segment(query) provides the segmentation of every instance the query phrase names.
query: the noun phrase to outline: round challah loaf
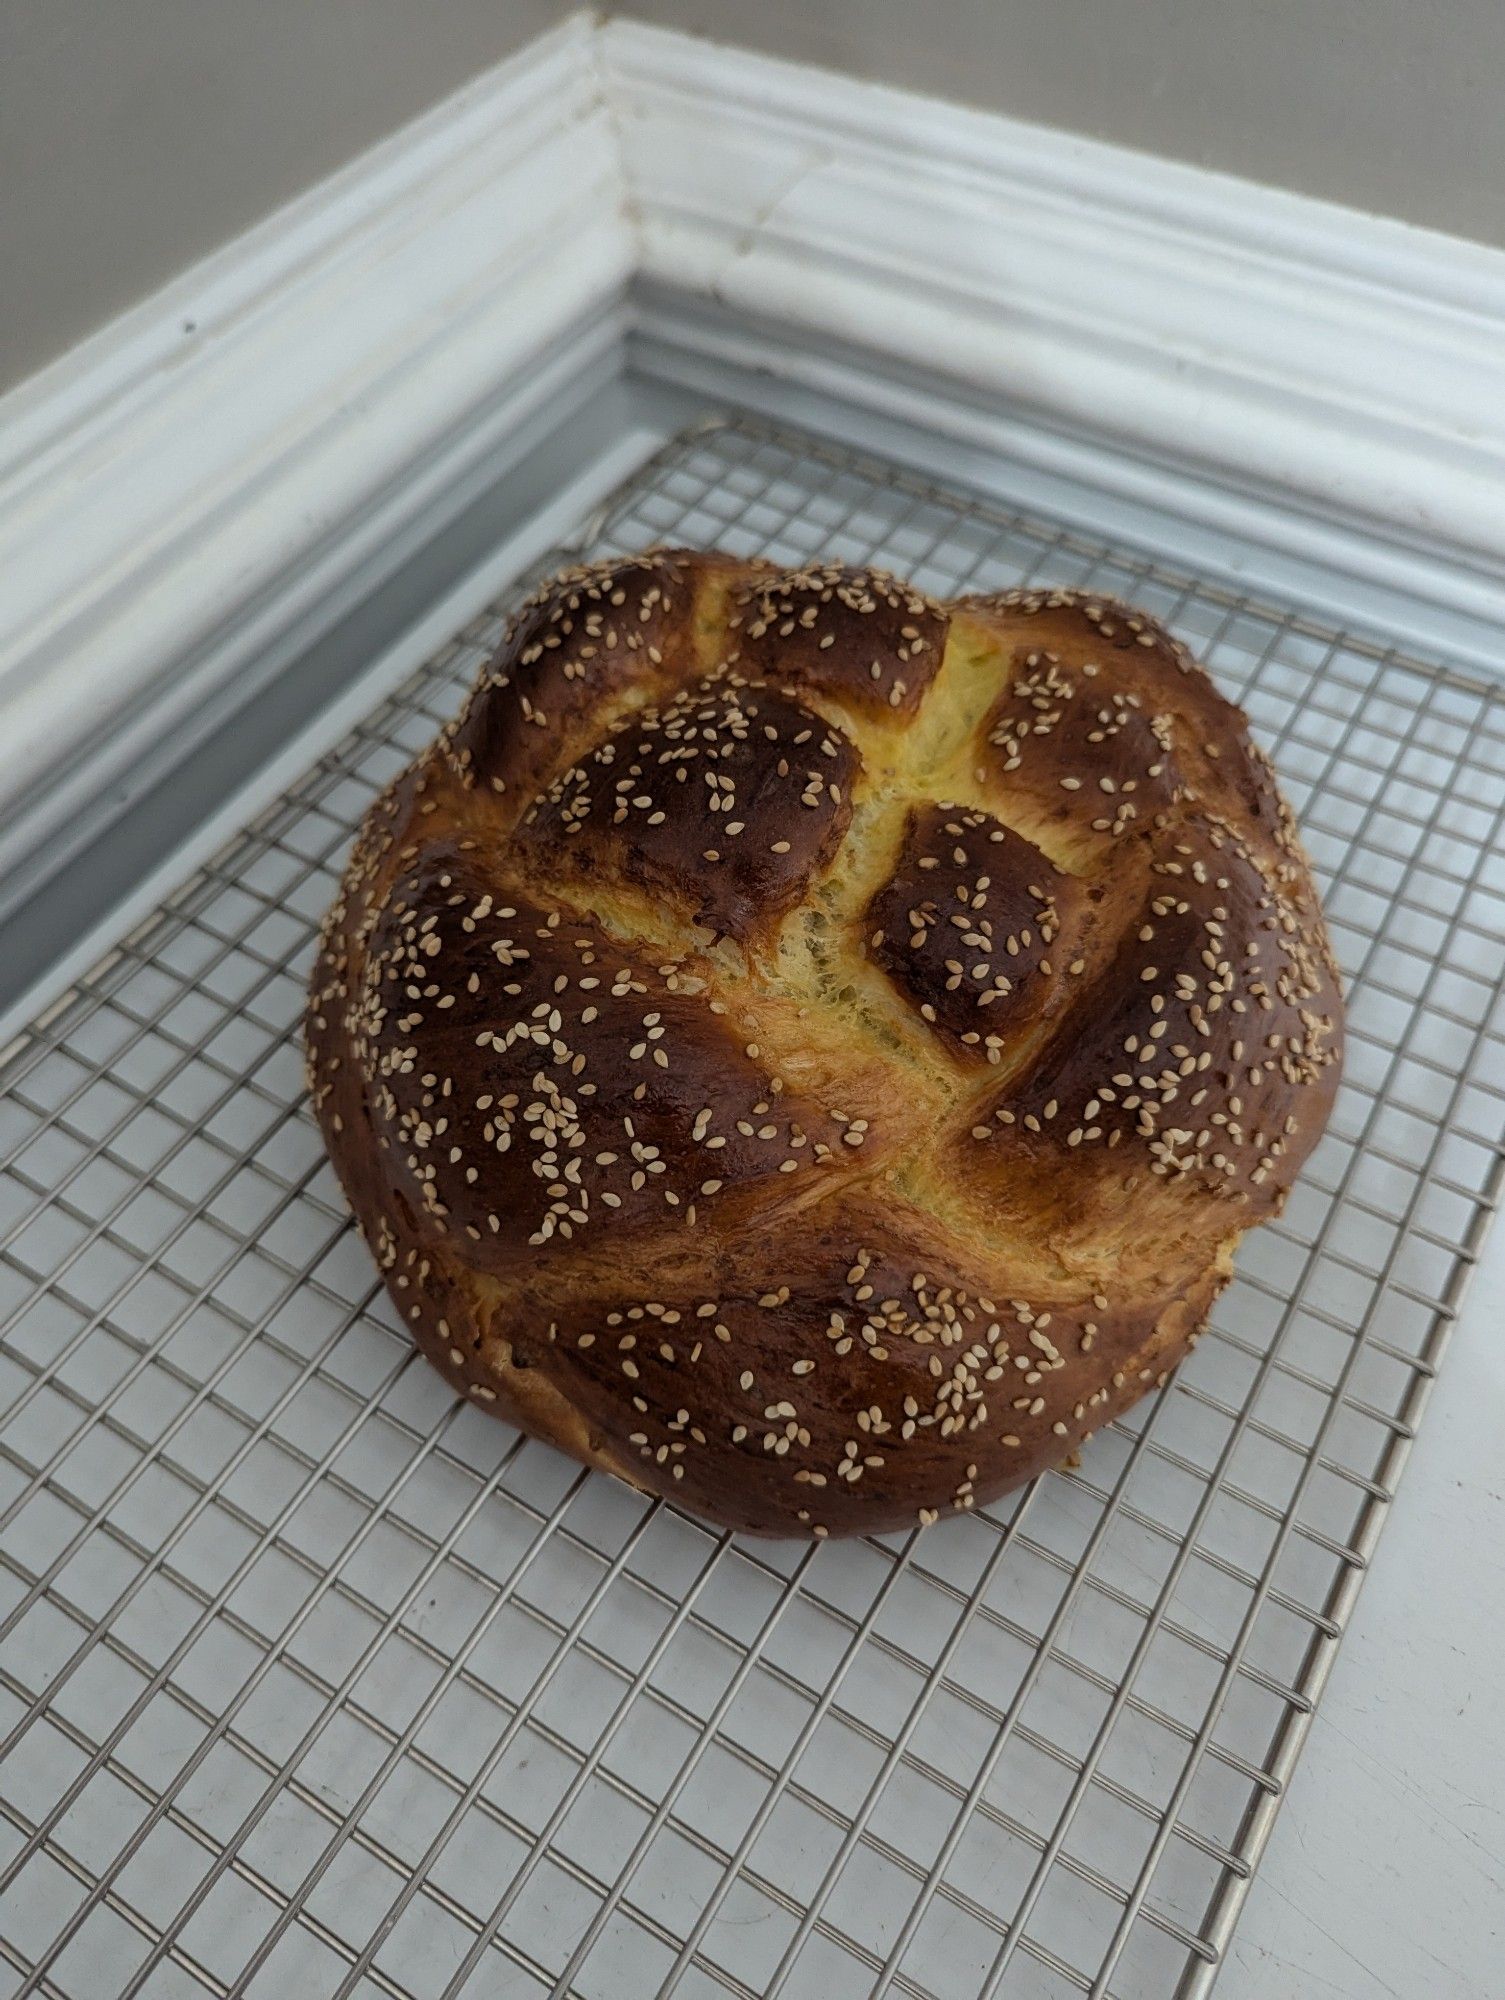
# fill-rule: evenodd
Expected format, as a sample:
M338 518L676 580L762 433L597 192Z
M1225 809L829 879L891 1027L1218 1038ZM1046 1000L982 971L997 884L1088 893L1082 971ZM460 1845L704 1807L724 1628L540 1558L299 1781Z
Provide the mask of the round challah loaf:
M490 1410L620 1477L742 1530L815 1535L890 1528L979 1503L1057 1462L1174 1367L1198 1335L1244 1228L1275 1212L1328 1115L1340 1066L1341 999L1323 922L1290 816L1240 714L1163 629L1115 601L1051 590L940 603L883 573L833 565L788 571L711 554L659 551L563 573L526 604L460 716L372 808L325 926L307 1015L312 1095L339 1176L413 1339L452 1383Z

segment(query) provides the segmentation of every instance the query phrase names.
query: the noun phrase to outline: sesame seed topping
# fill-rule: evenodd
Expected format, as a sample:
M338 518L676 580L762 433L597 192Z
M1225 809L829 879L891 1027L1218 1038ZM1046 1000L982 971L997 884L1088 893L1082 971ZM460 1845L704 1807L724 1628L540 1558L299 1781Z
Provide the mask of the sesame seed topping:
M366 1224L393 1296L416 1322L455 1266L484 1268L551 1381L576 1402L567 1368L611 1381L636 1414L630 1449L663 1487L684 1482L687 1455L746 1449L776 1493L840 1494L841 1518L787 1508L815 1536L893 1507L905 1457L944 1441L956 1454L917 1515L924 1525L1050 1460L1047 1445L1166 1368L1145 1365L1142 1306L1020 1299L1001 1313L967 1294L946 1265L951 1215L1043 1187L1073 1202L1102 1176L1153 1236L1220 1244L1282 1193L1321 1124L1341 1041L1337 989L1289 814L1248 807L1269 790L1259 758L1215 712L1190 659L1137 614L1062 590L1026 591L968 618L966 647L952 651L946 611L880 573L824 565L703 587L690 559L655 555L571 573L534 600L434 760L377 803L327 924L310 1007L310 1090L334 1146L355 1128L406 1205ZM557 1336L517 1310L585 1245L622 1287L621 1305ZM848 1199L882 1217L883 1247L838 1250L830 1306L788 1285ZM755 1300L711 1298L728 1228L757 1230L767 1287ZM490 1323L451 1303L437 1337L452 1369L488 1374ZM926 1212L927 1276L886 1265L911 1206ZM730 1426L707 1385L734 1372L753 1422ZM637 1300L630 1270L677 1272ZM689 645L692 613L717 646ZM870 1399L848 1414L842 1384ZM1002 1431L1011 1401L1029 1423Z

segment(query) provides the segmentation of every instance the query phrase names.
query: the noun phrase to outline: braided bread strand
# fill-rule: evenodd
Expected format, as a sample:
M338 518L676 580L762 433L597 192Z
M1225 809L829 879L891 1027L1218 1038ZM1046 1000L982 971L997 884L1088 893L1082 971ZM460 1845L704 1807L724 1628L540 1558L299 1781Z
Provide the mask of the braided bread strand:
M589 1462L738 1529L817 1535L888 1528L979 1503L1058 1461L1175 1366L1198 1335L1244 1229L1277 1211L1328 1115L1341 1063L1342 1005L1325 928L1291 817L1242 719L1180 645L1145 616L1103 598L1044 591L941 603L880 572L827 565L792 571L696 552L654 551L557 576L524 606L460 716L372 808L323 931L306 1022L313 1099L334 1163L404 1321L429 1360L475 1401Z

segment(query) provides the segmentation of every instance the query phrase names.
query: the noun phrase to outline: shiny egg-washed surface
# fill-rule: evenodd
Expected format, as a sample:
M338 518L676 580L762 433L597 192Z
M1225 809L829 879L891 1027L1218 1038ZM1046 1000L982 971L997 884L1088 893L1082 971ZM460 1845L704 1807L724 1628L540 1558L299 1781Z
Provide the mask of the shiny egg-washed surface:
M1278 1210L1331 1110L1342 1045L1338 980L1296 827L1238 711L1152 618L1093 592L1027 590L939 601L870 566L745 564L715 553L659 550L563 571L527 602L457 720L378 801L362 829L310 983L311 1093L332 1157L399 1310L434 1365L490 1412L733 1529L800 1535L875 1532L972 1509L1062 1460L1170 1372L1198 1336L1243 1229Z
M0 1953L14 1990L56 1997L589 1995L594 2000L896 1993L924 2000L1201 1993L1214 1972L1326 1677L1499 1183L1505 1104L1505 700L1499 690L1323 623L801 439L735 422L675 441L628 483L580 554L689 542L780 562L882 562L937 597L1056 585L1139 602L1188 643L1272 754L1316 871L1349 1003L1344 1078L1330 1123L1280 1218L1248 1236L1206 1336L1170 1384L1093 1438L1078 1468L924 1532L797 1546L720 1535L501 1426L449 1391L415 1352L350 1222L303 1092L299 1037L316 931L369 805L457 709L513 608L478 619L34 1027L6 1061L0 1132Z

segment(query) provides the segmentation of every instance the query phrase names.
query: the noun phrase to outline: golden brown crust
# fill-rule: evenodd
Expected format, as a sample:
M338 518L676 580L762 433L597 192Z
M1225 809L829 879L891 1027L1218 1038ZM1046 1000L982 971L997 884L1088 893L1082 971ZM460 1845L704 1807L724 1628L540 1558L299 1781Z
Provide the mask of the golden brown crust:
M372 809L325 927L307 1015L312 1093L334 1162L404 1320L427 1357L476 1401L580 1457L735 1527L769 1533L876 1531L978 1503L1054 1463L1175 1366L1201 1328L1242 1230L1276 1210L1326 1119L1339 1071L1342 1005L1320 913L1290 817L1240 716L1160 627L1109 600L1041 592L939 605L879 572L773 567L661 550L565 574L526 605L456 724Z
M776 688L725 665L672 698L631 712L582 762L571 764L525 812L515 834L523 854L550 874L564 872L580 882L605 881L644 890L686 922L745 943L776 925L828 865L846 831L860 758L842 729Z
M963 1055L997 1064L1024 1036L1059 1012L1071 990L1056 968L1082 960L1098 930L1094 907L1103 890L1056 868L1046 855L991 814L942 802L911 809L900 853L889 877L868 904L867 952L930 1024Z
M728 631L743 669L788 687L803 687L833 695L863 713L912 715L921 705L941 665L949 622L948 610L885 572L830 563L771 573L761 565L749 582L733 587L728 608Z

